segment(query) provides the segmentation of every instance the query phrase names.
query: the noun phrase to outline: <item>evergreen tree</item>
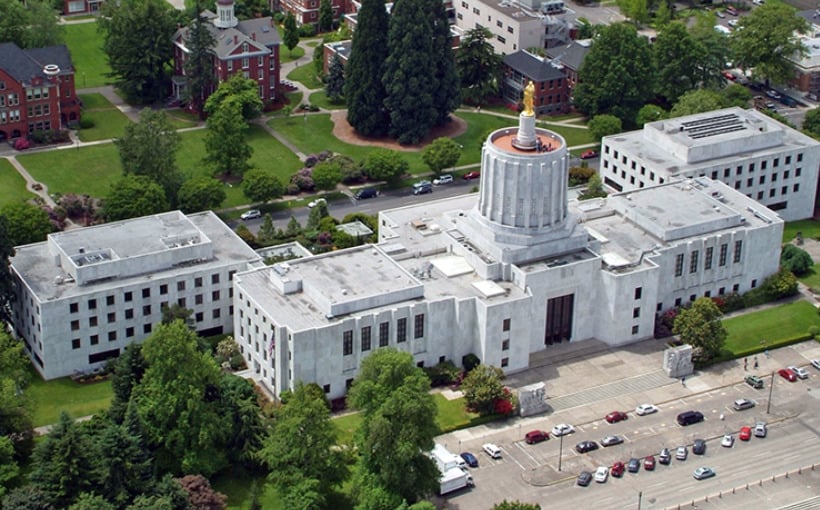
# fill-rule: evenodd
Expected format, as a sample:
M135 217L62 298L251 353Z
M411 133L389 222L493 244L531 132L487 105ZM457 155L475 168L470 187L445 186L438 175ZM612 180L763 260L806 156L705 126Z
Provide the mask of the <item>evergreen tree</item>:
M320 4L319 13L319 32L323 32L332 30L334 21L334 17L332 8L331 4L331 0L321 0Z
M141 352L142 344L136 343L130 343L114 363L112 382L113 398L109 411L109 415L114 423L123 423L129 405L133 388L140 382L147 366Z
M382 0L362 0L358 15L356 32L353 38L349 60L345 70L344 94L348 108L347 119L351 126L360 134L366 136L382 136L387 133L390 120L384 105L386 92L381 80L384 73L384 63L388 55L388 38L389 18Z
M501 68L502 57L494 52L492 45L487 41L493 37L489 29L481 27L467 31L461 41L460 47L456 57L456 63L463 95L465 100L473 104L481 104L485 98L497 94Z
M441 126L449 120L450 113L456 110L461 102L460 84L452 48L452 40L450 28L444 3L439 0L426 0L427 5L426 9L430 20L433 38L432 43L432 52L428 57L433 61L434 71L432 87L433 107L436 114L434 121L434 126Z
M126 420L128 424L119 425L112 423L104 430L98 440L99 450L99 460L102 476L101 491L108 501L115 503L118 507L122 507L135 499L139 495L148 491L153 482L153 468L152 459L143 442L143 438L132 431L133 427L140 431L141 425L134 405L129 405Z
M338 54L334 54L330 61L325 87L325 91L329 101L333 103L339 102L343 99L344 93L344 67Z
M292 12L288 11L284 23L284 32L283 41L289 52L292 56L292 50L298 45L299 39L299 32L297 27L295 18Z
M274 225L270 214L266 213L263 217L263 222L259 229L257 233L257 241L261 244L268 244L273 242L276 237L276 230Z
M302 233L302 227L298 220L293 216L291 216L286 228L285 234L288 238L292 238L297 236Z
M5 323L11 319L11 305L15 297L10 268L10 258L15 254L14 245L7 226L8 225L6 217L0 213L0 323Z
M196 6L197 16L190 26L186 43L189 53L185 62L185 72L188 79L187 85L185 90L186 100L199 115L201 120L205 118L204 104L208 96L215 89L214 63L213 49L216 45L216 41L208 28L208 22L202 12L198 1Z

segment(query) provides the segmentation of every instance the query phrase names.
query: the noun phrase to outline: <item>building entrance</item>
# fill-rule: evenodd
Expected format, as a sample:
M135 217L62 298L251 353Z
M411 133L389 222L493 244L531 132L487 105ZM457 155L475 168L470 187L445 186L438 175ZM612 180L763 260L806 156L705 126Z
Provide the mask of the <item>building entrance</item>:
M571 339L574 308L574 294L553 298L548 300L546 313L545 345L550 345L567 341Z

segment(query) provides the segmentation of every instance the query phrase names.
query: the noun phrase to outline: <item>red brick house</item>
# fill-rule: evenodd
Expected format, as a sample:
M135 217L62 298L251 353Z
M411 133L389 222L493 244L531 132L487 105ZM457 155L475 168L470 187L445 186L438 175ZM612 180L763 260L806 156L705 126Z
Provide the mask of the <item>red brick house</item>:
M318 25L321 0L277 0L274 7L272 4L272 10L279 10L285 13L291 12L294 15L297 25ZM337 24L346 13L356 12L356 7L351 0L331 0L331 7L333 11L334 20Z
M63 5L63 13L67 15L81 14L92 13L96 13L100 10L103 0L64 0Z
M522 102L524 87L532 80L536 88L533 99L535 114L540 115L561 114L570 112L570 87L564 67L559 64L554 65L548 59L543 59L523 50L519 50L515 53L504 56L503 63L504 79L502 83L502 96L504 101L511 106L516 106Z
M229 79L232 75L242 73L245 77L257 81L259 96L267 108L280 98L280 70L279 55L281 40L279 33L270 17L258 18L240 21L234 16L234 0L217 0L217 13L204 11L205 18L209 21L208 27L217 43L213 49L216 87L220 83ZM187 81L185 73L185 64L189 51L186 46L189 30L187 26L176 31L173 39L174 49L174 71L172 96L179 100L184 100Z
M36 131L46 131L62 129L80 119L80 104L77 98L74 79L74 70L69 52L65 45L61 45L42 48L20 49L15 43L0 43L0 140L24 137Z

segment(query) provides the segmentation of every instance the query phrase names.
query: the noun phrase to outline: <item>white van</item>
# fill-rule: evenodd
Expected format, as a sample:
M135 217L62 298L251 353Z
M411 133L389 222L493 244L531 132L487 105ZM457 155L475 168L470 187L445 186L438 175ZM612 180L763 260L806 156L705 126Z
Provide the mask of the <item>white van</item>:
M496 459L500 459L502 455L501 449L496 445L492 443L487 443L482 446L483 450L492 458Z
M731 34L731 29L725 26L721 25L715 25L714 29L717 31L727 35Z

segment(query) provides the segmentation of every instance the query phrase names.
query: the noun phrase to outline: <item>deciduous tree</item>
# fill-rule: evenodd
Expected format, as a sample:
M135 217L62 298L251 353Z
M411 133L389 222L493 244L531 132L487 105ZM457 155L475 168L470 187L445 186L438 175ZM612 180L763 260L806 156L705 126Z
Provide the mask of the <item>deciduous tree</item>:
M90 493L82 493L77 499L67 510L116 510L116 507L105 499L102 496Z
M494 37L489 29L482 27L477 27L466 32L462 38L459 50L456 56L456 65L461 87L461 94L467 103L481 105L487 98L497 95L501 76L501 68L502 56L496 53L488 40Z
M14 444L9 436L0 435L0 499L5 495L9 486L9 482L13 481L18 475L20 471L15 456L15 451ZM0 391L3 391L4 387L0 386Z
M699 350L702 358L708 360L719 354L727 337L727 333L720 320L722 313L712 299L705 297L700 297L689 308L682 309L675 319L673 333L680 336L681 341L690 345Z
M647 3L647 0L617 0L616 2L622 14L633 22L637 26L644 24L649 20L649 15Z
M221 83L217 89L208 98L205 105L205 110L209 115L213 114L229 99L237 102L241 105L242 117L246 122L259 116L264 108L264 104L259 97L258 86L256 82L250 78L246 78L241 74L235 74L227 80Z
M437 175L441 173L443 169L453 167L456 163L461 155L462 150L460 145L448 137L441 137L436 139L423 150L422 159L432 172Z
M746 87L738 83L731 83L726 88L721 91L724 98L724 103L727 107L731 106L735 106L743 108L747 108L753 96L750 90Z
M597 141L604 137L622 132L623 129L621 119L612 115L606 114L601 114L594 117L589 121L588 126L589 131L596 141Z
M64 42L64 31L62 26L58 24L58 19L48 2L39 0L34 0L25 2L0 1L0 42L12 42L21 48L36 48L56 45Z
M495 504L492 508L492 510L541 510L541 506L537 504L533 504L525 503L518 501L507 501L506 499L500 503Z
M110 193L103 201L101 214L108 221L114 221L149 215L167 211L169 208L163 188L146 176L136 175L127 175L113 184Z
M353 39L349 60L345 70L345 84L344 93L348 109L347 118L351 126L360 134L366 136L381 136L387 133L390 119L384 104L387 93L383 84L384 64L388 55L388 40L389 18L382 0L362 0L358 13L356 35Z
M275 198L281 197L284 192L284 186L276 176L269 172L259 169L250 169L243 175L242 188L246 197L255 202L266 202Z
M639 109L636 119L636 123L638 127L641 127L647 123L668 118L669 113L659 106L652 104L648 104Z
M504 387L502 381L505 375L501 369L493 366L481 364L469 372L462 382L461 389L465 397L465 401L470 409L472 409L482 415L492 414L494 411L494 405L497 400L503 397Z
M249 162L253 151L247 140L246 134L248 126L242 115L242 103L234 98L227 98L218 109L209 116L207 122L207 132L205 138L206 160L214 169L215 173L227 176L242 176L251 166Z
M320 189L327 190L335 189L337 185L342 179L342 174L340 166L338 163L329 160L317 164L313 169L312 176L315 186Z
M226 198L225 185L218 180L208 177L199 177L185 181L179 190L178 203L179 209L186 213L191 213L201 211L218 209L222 203Z
M27 202L18 201L7 204L0 209L0 217L5 218L6 234L12 247L37 242L45 241L48 234L52 232L52 225L47 213L41 208ZM8 254L8 247L3 250Z
M699 86L701 74L699 65L702 49L690 35L684 23L680 22L672 22L662 27L652 48L652 53L657 74L657 92L670 103L674 103L683 94Z
M176 480L188 495L189 506L190 510L224 510L227 506L227 497L223 494L213 490L208 479L201 475L187 475Z
M690 25L689 32L699 48L698 69L700 71L699 86L703 88L720 88L724 86L724 80L722 72L726 67L730 52L730 47L728 38L725 34L714 29L715 17L711 11L700 11L695 13L694 20L694 25Z
M11 305L15 297L13 282L10 269L10 258L14 256L14 242L8 229L8 220L0 209L0 323L4 323L10 321L12 312Z
M707 89L696 89L682 95L672 109L670 113L670 117L674 118L703 112L707 112L722 108L726 106L726 101L721 93Z
M806 113L803 124L803 130L808 133L812 136L816 138L820 138L820 109L815 108L811 109Z
M810 254L804 250L792 244L785 244L782 249L780 260L781 267L798 275L800 275L806 272L813 267L814 263Z
M364 170L371 179L376 180L394 181L400 178L409 170L409 165L399 152L387 149L376 149L369 152L363 164Z

